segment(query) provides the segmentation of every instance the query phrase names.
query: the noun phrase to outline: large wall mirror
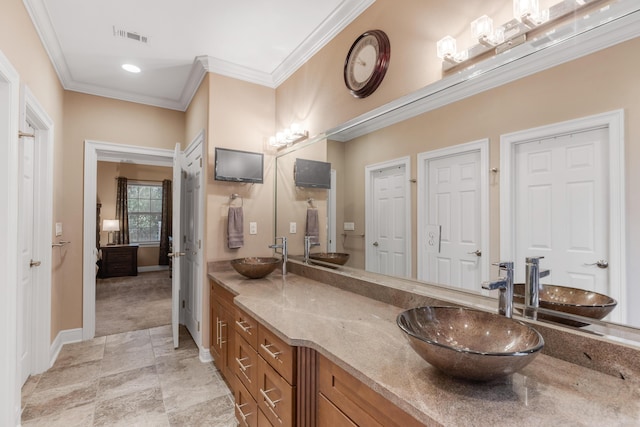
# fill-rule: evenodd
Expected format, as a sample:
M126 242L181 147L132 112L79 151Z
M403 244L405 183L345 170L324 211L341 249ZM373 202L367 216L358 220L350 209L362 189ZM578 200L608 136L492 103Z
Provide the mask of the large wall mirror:
M310 207L321 211L321 245L313 251L348 253L350 258L342 269L396 276L458 288L474 294L482 293L481 282L499 275L492 262L510 260L516 261L516 281L524 281L524 256L545 256L540 265L552 272L543 282L595 291L618 299L618 305L604 320L640 328L640 314L631 308L640 298L634 279L640 272L634 259L640 254L640 198L635 197L634 182L640 182L640 82L636 74L640 66L640 40L637 27L639 12L635 11L605 25L569 37L565 43L552 43L507 64L490 63L487 68L449 76L429 88L381 108L280 153L277 157L276 210L276 235L289 237L291 255L303 254L305 213ZM297 157L331 162L333 173L331 190L296 188L292 178L292 165ZM619 37L580 50L591 39L602 40L619 30Z

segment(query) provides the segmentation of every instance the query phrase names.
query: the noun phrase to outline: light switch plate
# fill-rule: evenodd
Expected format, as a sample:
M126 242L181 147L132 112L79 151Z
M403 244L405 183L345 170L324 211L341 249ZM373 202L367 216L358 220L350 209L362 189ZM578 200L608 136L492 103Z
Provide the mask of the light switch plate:
M296 234L297 232L297 223L295 222L290 222L290 234Z
M55 236L57 237L62 236L63 232L62 223L56 223L55 226Z
M249 231L250 235L256 235L257 233L257 222L250 222L249 225Z
M355 229L355 223L353 222L344 222L344 230L347 231L354 231Z

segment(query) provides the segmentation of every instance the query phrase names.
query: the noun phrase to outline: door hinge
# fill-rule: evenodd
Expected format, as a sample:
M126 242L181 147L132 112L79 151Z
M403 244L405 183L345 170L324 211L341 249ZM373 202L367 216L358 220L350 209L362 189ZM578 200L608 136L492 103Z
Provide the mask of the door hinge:
M187 177L187 172L185 171L183 171L183 176L185 180Z
M182 307L184 310L185 306L185 300L183 300L182 303Z
M201 249L202 248L201 243L201 239L199 239L198 242L198 248Z
M203 160L201 156L199 160L200 162L200 166L202 169L203 164Z
M187 236L185 235L183 235L183 243L187 244L186 243L187 239Z
M200 329L200 321L198 321L197 324L197 330L199 333Z

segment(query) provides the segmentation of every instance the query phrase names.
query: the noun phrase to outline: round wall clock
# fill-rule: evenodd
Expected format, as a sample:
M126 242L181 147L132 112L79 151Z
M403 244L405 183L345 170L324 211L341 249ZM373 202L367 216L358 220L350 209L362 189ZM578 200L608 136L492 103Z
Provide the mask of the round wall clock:
M346 86L354 97L360 98L364 98L372 94L378 87L382 81L386 73L388 67L390 56L390 44L387 36L382 30L372 30L364 33L357 38L351 47L347 55L344 66L344 78Z

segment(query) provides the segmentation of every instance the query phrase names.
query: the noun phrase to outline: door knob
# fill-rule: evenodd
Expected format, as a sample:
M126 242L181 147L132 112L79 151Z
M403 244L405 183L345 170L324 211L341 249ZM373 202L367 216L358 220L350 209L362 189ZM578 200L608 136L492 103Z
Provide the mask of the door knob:
M38 261L30 260L30 265L29 263L30 268L35 267L39 267L41 265L41 261Z
M466 253L469 254L474 254L478 257L481 257L482 255L481 249L480 251L478 248L478 250L471 252Z
M170 257L176 258L187 255L184 253L186 252L170 252L172 253L168 253L169 258Z
M379 244L377 241L373 243L373 246L378 247L379 245Z
M585 263L586 266L596 266L599 268L604 269L608 268L608 261L604 260L600 260L594 263Z

